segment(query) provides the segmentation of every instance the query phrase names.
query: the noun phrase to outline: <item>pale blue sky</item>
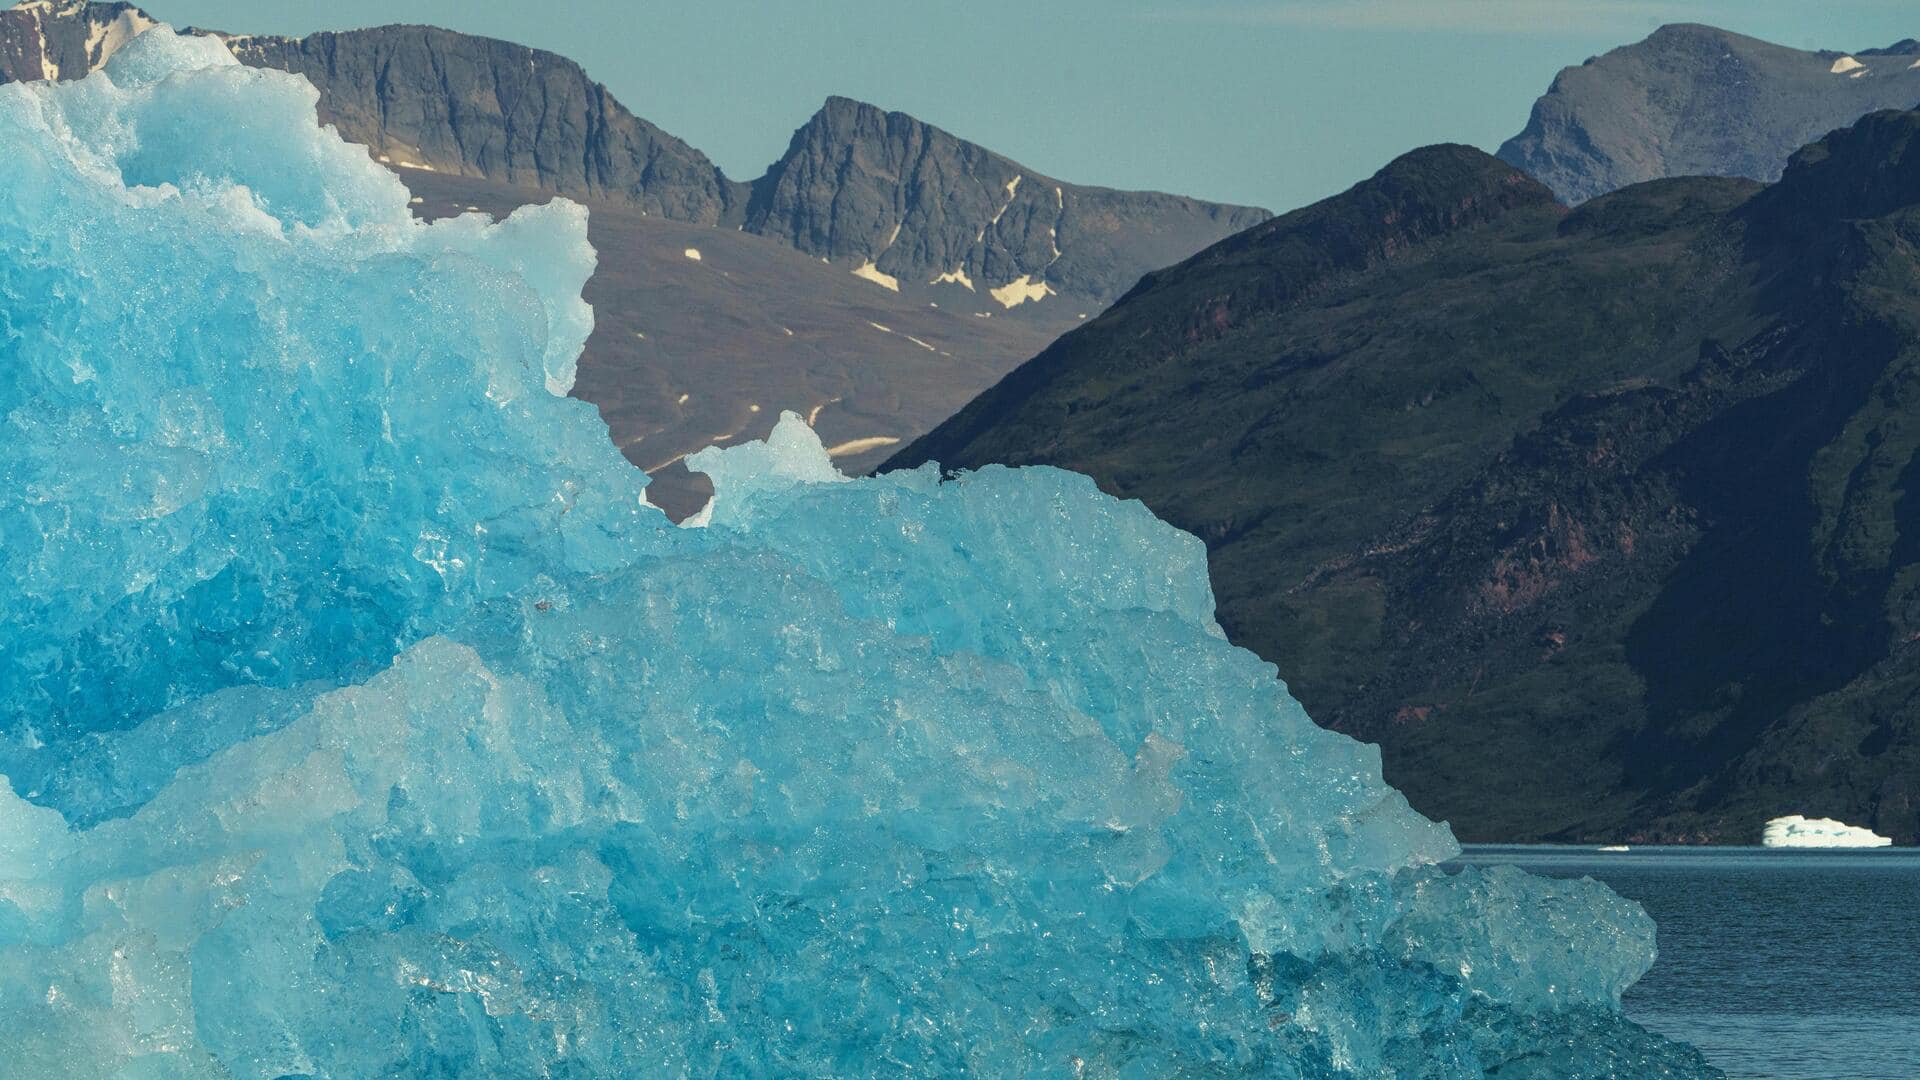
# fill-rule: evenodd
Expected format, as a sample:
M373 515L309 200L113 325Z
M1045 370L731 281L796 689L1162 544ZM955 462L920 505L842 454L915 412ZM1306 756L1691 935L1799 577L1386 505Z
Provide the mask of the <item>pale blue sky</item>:
M1276 0L1215 3L1210 0L904 0L707 0L669 3L628 0L142 0L158 19L240 32L293 34L396 22L423 22L517 41L572 56L631 109L700 148L738 180L757 177L825 96L836 93L903 110L1065 180L1130 188L1153 188L1286 210L1340 190L1408 148L1441 140L1492 148L1524 125L1531 103L1560 68L1643 36L1664 22L1705 22L1802 48L1862 49L1920 35L1920 6L1909 0Z

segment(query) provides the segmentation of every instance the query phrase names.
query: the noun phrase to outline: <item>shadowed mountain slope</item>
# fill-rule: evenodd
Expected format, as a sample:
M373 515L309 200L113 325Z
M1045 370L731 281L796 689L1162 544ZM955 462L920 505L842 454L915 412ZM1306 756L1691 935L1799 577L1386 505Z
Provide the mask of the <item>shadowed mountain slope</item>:
M1454 146L1413 152L1347 193L1258 227L1148 278L1100 318L1068 334L889 464L1047 463L1083 471L1207 540L1223 628L1274 662L1316 719L1383 745L1388 777L1424 812L1451 819L1465 839L1755 841L1766 817L1798 811L1868 824L1906 844L1920 837L1920 510L1910 496L1920 472L1920 113L1878 113L1795 156L1779 184L1700 178L1638 184L1566 213L1539 184L1482 153Z

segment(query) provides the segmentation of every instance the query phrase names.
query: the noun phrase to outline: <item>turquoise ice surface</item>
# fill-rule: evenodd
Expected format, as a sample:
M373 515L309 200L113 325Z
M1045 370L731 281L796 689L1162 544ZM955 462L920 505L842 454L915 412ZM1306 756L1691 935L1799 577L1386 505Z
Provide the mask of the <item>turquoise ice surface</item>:
M156 29L79 82L0 86L0 844L0 1072L18 1077L739 1076L1687 1076L1706 1071L1699 1057L1622 1019L1619 997L1653 960L1653 924L1603 887L1497 870L1440 871L1457 845L1381 781L1376 750L1314 726L1267 664L1226 641L1215 624L1202 544L1076 475L1045 469L839 477L807 426L788 415L768 441L696 456L719 490L705 528L677 528L651 506L590 405L564 397L592 317L578 296L594 265L582 209L560 200L507 217L414 221L401 183L315 121L315 91L296 76L238 67L217 42Z

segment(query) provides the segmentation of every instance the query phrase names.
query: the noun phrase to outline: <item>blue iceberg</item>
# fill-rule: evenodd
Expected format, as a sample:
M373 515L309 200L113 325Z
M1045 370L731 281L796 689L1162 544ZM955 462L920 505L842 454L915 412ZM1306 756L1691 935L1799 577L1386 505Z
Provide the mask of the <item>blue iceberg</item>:
M648 1076L1536 1076L1701 1075L1701 1058L1622 1019L1619 997L1653 960L1651 921L1597 884L1437 868L1457 847L1382 782L1375 750L1314 726L1266 663L1226 642L1214 622L1202 545L1071 473L992 468L944 481L932 470L847 481L790 414L767 441L696 456L718 487L706 528L676 528L651 506L590 405L564 397L592 318L579 293L594 264L582 210L563 201L491 219L412 220L399 182L314 121L315 91L298 77L236 66L217 42L155 29L80 82L0 85L0 1049L7 1075L99 1077Z

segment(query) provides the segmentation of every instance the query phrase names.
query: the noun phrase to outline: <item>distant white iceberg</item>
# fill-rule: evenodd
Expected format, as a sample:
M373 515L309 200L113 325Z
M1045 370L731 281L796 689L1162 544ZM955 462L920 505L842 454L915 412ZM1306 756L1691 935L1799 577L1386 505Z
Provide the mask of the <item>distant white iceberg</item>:
M1866 848L1892 846L1891 838L1879 835L1866 828L1849 825L1831 818L1810 818L1800 815L1789 815L1768 820L1763 831L1762 845L1769 848Z

